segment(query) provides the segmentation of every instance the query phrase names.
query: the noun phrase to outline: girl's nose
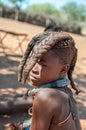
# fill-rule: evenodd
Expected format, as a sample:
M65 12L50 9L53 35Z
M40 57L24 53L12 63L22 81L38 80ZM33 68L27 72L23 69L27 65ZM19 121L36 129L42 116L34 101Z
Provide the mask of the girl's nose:
M40 66L37 62L32 69L31 71L36 74L39 74L41 70L41 64Z

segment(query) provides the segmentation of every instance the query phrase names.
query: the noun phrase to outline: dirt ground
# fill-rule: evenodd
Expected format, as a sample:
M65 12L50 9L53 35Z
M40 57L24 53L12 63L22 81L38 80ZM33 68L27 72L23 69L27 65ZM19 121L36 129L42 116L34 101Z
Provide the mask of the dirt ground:
M20 48L15 49L18 45L18 42L15 36L10 35L6 35L8 36L3 40L4 48L0 42L0 102L2 102L8 100L13 96L16 94L26 91L28 86L26 85L23 86L22 84L18 83L17 78L17 68L20 61L23 53L22 53ZM82 94L81 92L77 97L74 93L74 96L77 102L77 105L79 112L80 119L82 127L82 130L86 130L86 67L86 37L74 34L71 34L75 40L77 48L78 48L78 58L74 74L74 80L78 88L82 90ZM11 31L19 33L24 33L28 34L28 38L22 43L22 47L23 51L24 52L29 41L34 35L38 33L43 31L44 28L37 26L25 23L15 21L7 19L0 18L0 29ZM10 122L17 122L21 120L25 119L28 117L27 112L26 113L25 111L21 113L21 112L10 115L0 115L0 130L10 130L9 127L8 128ZM0 32L0 36L3 37L4 35L5 34ZM20 39L21 41L23 37L20 37Z

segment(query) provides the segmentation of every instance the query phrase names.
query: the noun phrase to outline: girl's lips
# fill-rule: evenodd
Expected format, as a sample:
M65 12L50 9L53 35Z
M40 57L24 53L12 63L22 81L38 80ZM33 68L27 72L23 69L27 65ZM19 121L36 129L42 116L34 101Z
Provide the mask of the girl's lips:
M29 77L31 80L38 80L38 77L36 75L30 74Z
M32 76L28 77L32 80L36 80L38 79Z

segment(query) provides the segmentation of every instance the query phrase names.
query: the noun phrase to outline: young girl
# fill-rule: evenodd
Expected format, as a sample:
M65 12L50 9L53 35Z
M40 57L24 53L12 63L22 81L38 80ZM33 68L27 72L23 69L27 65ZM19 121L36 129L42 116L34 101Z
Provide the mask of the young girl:
M34 95L34 100L32 110L32 115L31 124L28 123L28 127L24 128L26 129L35 130L81 130L81 128L77 111L76 104L73 98L72 91L68 88L69 83L78 95L79 92L77 88L76 88L72 78L72 74L76 63L77 57L77 50L73 39L68 33L60 31L58 32L54 31L50 31L44 30L46 31L41 34L39 34L34 37L29 44L21 62L20 61L18 80L21 82L25 83L27 79L30 86L34 87L34 89L33 89L26 94L29 95ZM18 130L23 129L23 124L21 129L20 127L15 128L15 130L20 129Z

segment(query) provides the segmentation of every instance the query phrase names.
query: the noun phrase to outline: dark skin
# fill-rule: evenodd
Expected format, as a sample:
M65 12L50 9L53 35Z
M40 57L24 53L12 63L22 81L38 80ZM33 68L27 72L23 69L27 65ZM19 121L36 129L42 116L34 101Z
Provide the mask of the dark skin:
M30 72L29 77L30 81L29 79L29 84L34 87L37 86L50 82L63 77L66 77L66 73L69 67L69 65L67 64L63 65L65 64L62 64L61 60L56 56L55 55L53 51L50 51L42 57L42 59L37 62Z
M32 122L31 125L30 130L69 130L69 123L70 122L66 123L66 129L65 127L61 127L59 128L57 124L58 124L63 121L69 116L70 112L70 108L68 99L68 95L61 91L53 89L46 88L37 93L34 99L33 108ZM30 81L29 79L29 84L33 86L34 87L50 82L60 78L66 77L69 66L69 64L62 64L61 60L50 50L50 51L45 54L43 58L37 62L31 71L29 75ZM71 117L71 122L70 126L71 126L70 130L80 130L80 128L75 128L75 126L74 122ZM56 124L51 124L54 123Z

